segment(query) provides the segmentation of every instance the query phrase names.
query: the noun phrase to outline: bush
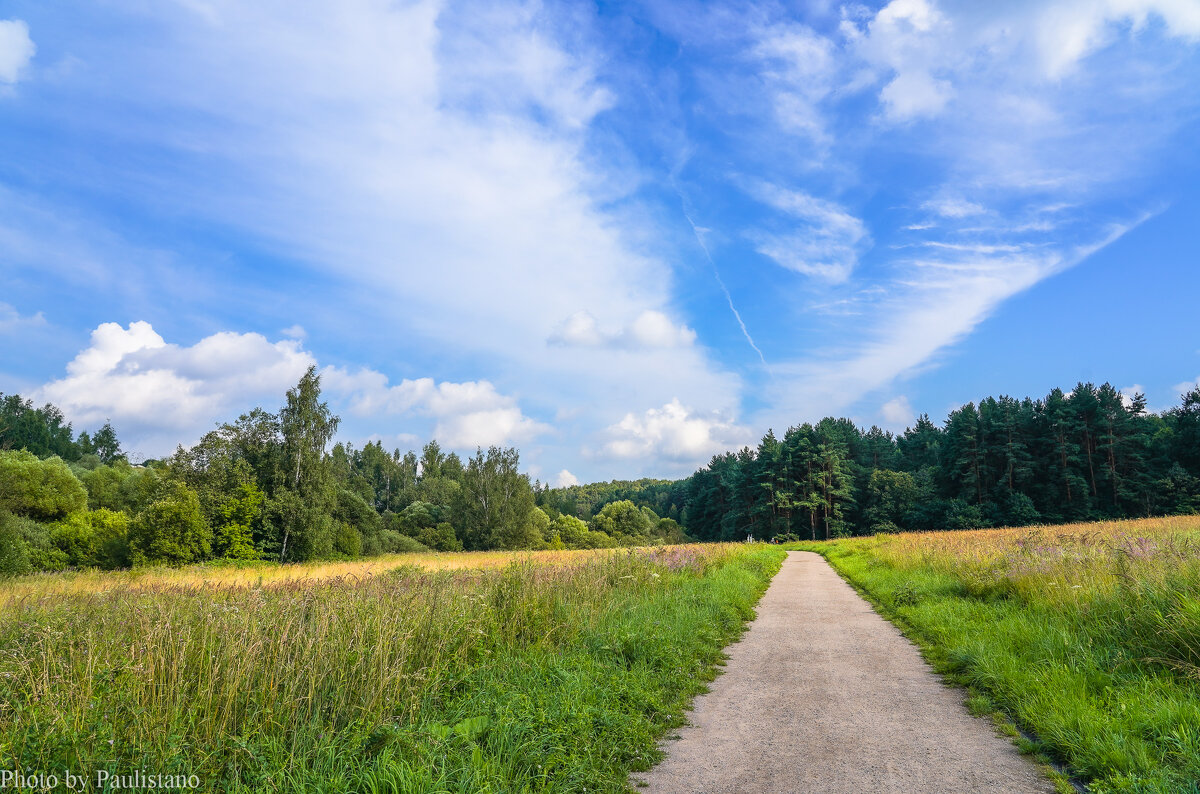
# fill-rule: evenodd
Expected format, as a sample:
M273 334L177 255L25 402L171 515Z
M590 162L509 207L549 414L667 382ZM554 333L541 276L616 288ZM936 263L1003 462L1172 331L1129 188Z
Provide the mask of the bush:
M0 512L0 578L28 573L31 569L28 552L26 545L20 531L16 525L16 517L7 512Z
M441 522L436 527L424 528L419 531L416 538L419 542L436 551L463 551L463 545L456 535L452 525L446 522Z
M129 562L128 531L130 522L127 514L107 509L74 513L49 527L49 536L55 547L65 554L69 565L78 568L94 567L113 569L127 566Z
M379 536L381 553L411 553L428 552L430 549L415 539L394 530L383 530Z
M211 553L212 532L205 522L197 494L180 482L168 482L158 498L137 515L130 530L130 541L133 563L137 565L159 562L177 565L200 561Z
M87 492L83 485L62 460L56 457L40 460L30 452L18 450L14 451L0 451L0 509L37 520L54 520L85 508L87 504Z
M610 536L627 535L637 538L644 538L648 536L652 525L651 519L630 500L621 500L606 504L590 523L593 531L602 532Z
M51 535L50 526L22 516L10 515L8 522L19 534L24 544L28 557L30 568L35 571L60 571L66 569L70 563L67 554L54 545Z
M347 523L339 522L336 531L334 542L334 552L351 557L359 557L362 551L362 536L357 529Z

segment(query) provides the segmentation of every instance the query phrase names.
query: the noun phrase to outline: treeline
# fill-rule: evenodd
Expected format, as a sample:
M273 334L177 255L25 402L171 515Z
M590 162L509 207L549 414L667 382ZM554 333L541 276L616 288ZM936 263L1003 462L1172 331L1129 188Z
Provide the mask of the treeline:
M1068 394L1057 388L1043 399L987 398L952 411L940 427L925 415L898 437L876 427L863 431L847 419L829 419L788 429L781 439L769 431L758 446L720 455L682 483L686 492L681 517L692 535L705 540L767 539L789 537L811 539L908 530L1010 526L1195 512L1200 508L1200 388L1185 395L1180 406L1160 414L1146 412L1144 395L1125 398L1108 383L1101 386L1081 383Z
M0 428L0 574L87 567L118 568L149 564L184 564L215 559L297 561L377 555L390 552L613 547L687 540L679 524L631 501L615 500L581 519L552 505L538 506L538 489L519 470L518 450L493 447L463 460L432 441L417 453L387 452L378 441L360 448L332 442L340 421L320 398L320 377L310 368L275 414L258 408L209 433L192 449L179 448L168 459L132 466L122 454L112 426L77 437L54 405L36 409L17 395L4 397Z
M536 482L537 503L548 510L588 519L596 515L608 504L619 501L629 501L640 508L646 507L657 515L677 522L682 519L682 510L688 494L686 480L669 480L645 478L634 481L617 480L556 488L538 488Z

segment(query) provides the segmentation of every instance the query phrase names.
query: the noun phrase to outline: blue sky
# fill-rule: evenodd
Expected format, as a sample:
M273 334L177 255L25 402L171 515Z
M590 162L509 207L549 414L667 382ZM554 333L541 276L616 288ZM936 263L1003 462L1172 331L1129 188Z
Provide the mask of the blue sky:
M59 404L80 429L110 420L135 455L157 456L256 405L273 408L308 365L317 365L347 441L413 448L434 436L456 449L512 443L532 475L551 482L687 474L715 453L830 413L901 432L922 411L940 420L950 408L989 394L1034 395L1085 379L1146 392L1151 408L1169 408L1200 375L1200 335L1194 331L1200 233L1200 4L1194 0L1054 0L1002 3L896 0L890 4L736 3L270 2L116 0L104 3L0 2L0 389Z

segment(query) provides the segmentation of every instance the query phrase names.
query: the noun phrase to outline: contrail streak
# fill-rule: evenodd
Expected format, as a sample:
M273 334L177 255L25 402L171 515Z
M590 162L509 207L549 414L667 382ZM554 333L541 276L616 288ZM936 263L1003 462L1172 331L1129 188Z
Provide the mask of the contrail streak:
M767 365L764 355L751 336L740 314L734 304L731 294L723 280L699 229L685 208L684 214L690 225L699 244L711 266L715 278L722 290L727 300L728 305L748 343L758 355L763 364Z

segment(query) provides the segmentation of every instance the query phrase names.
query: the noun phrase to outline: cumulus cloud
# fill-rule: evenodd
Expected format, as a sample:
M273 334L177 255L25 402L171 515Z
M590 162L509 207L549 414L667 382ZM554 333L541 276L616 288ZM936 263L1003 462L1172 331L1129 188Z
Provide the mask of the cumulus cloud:
M892 121L901 122L938 115L955 95L951 82L938 74L946 67L938 60L945 55L930 47L930 43L950 32L952 26L935 5L925 0L894 0L879 11L862 31L850 23L843 23L843 30L866 62L889 77L878 95L886 116Z
M432 378L406 379L393 386L385 374L365 368L354 372L328 366L322 372L323 385L346 401L348 410L360 416L402 415L409 414L430 417L436 421L432 436L453 449L524 442L549 430L548 426L524 416L514 397L499 393L491 382L435 382Z
M551 334L548 341L553 345L645 350L650 349L687 347L693 344L696 338L696 332L683 324L676 324L664 313L653 310L644 310L624 327L611 330L601 329L597 319L587 311L576 312L564 320Z
M36 52L36 46L30 37L27 23L21 20L0 20L0 84L13 84L17 83Z
M43 385L34 395L35 401L56 403L70 420L85 427L111 421L128 444L146 454L163 454L179 443L190 443L216 422L227 420L264 399L277 402L315 360L294 341L271 342L259 334L217 333L187 347L168 343L145 321L136 321L124 327L116 323L103 323L92 332L89 345L66 366L66 376Z
M603 454L617 458L659 458L689 464L702 463L711 455L747 443L751 432L720 412L701 413L684 406L678 399L674 399L659 409L650 409L640 416L629 413L619 422L608 429L609 441L603 446Z
M1134 395L1142 394L1144 397L1145 391L1143 386L1139 384L1134 384L1129 386L1119 388L1122 403L1127 408L1132 407Z
M799 226L783 234L755 233L758 251L784 267L832 283L839 283L849 278L857 263L861 251L871 244L865 224L836 203L817 198L802 191L785 189L768 183L756 183L750 191L761 201L800 222Z
M554 487L562 488L579 485L580 481L577 477L568 470L564 468L555 475L554 483Z
M189 346L167 343L148 322L138 321L123 327L116 323L103 323L92 332L90 342L66 367L66 376L43 385L33 396L58 405L70 420L85 428L110 420L128 445L144 454L161 455L171 451L178 443L191 444L208 429L260 404L273 410L316 359L294 339L272 342L257 333L218 332ZM351 372L334 366L320 369L323 392L335 409L371 419L376 430L384 417L433 419L433 436L452 449L525 441L550 429L524 415L513 397L501 394L490 382L435 382L432 378L406 379L393 387L385 374L367 368ZM401 432L393 437L416 438L415 434Z

